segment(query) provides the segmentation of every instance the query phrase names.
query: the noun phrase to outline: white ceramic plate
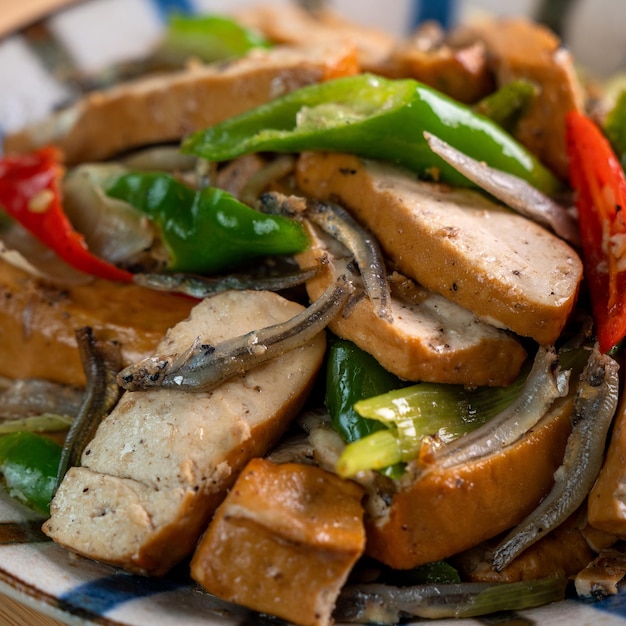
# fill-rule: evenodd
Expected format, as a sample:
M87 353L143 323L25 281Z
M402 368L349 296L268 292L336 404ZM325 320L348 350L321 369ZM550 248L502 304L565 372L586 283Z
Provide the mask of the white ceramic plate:
M203 591L190 580L185 563L164 578L143 578L72 555L47 539L40 530L42 520L0 491L0 592L68 624L112 626L237 626L265 623L276 624L281 622L219 601ZM164 15L171 8L189 12L220 11L242 5L246 0L92 0L79 2L43 21L0 39L0 129L13 131L46 115L49 111L72 98L80 89L71 70L98 72L112 63L139 57L155 43L163 29ZM443 620L436 624L536 624L560 626L567 624L602 626L626 624L626 598L625 594L592 605L575 599L530 611L489 617L482 620ZM452 2L420 6L418 1L395 0L393 14L376 2L337 0L338 8L357 11L358 18L397 29L415 19L421 10L450 10ZM523 11L526 2L507 3L507 12L514 6ZM0 12L3 4L16 0L0 0Z

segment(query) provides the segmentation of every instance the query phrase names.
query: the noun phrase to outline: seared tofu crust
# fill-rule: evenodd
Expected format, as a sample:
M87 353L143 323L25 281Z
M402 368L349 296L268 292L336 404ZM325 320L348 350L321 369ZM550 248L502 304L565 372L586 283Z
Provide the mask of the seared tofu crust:
M428 468L423 459L414 462L400 481L388 507L378 510L365 505L370 514L366 518L368 554L394 568L406 569L453 556L503 532L519 523L534 509L550 490L553 484L553 474L561 463L567 439L571 430L572 398L559 400L533 431L508 448L481 459L450 468Z
M76 104L39 123L6 137L4 143L5 152L26 152L46 144L53 144L62 149L68 164L107 159L121 152L144 146L177 141L189 134L220 122L304 86L357 72L356 51L350 43L323 47L280 47L267 51L254 51L245 57L227 64L197 65L186 70L138 79L107 90L91 93Z
M560 335L576 301L582 276L582 263L577 253L568 244L537 224L491 201L476 191L420 181L406 172L392 166L338 153L306 153L299 158L297 173L298 184L305 194L324 200L335 200L344 206L366 227L375 234L386 254L400 271L426 288L471 311L482 320L547 345L554 343Z
M331 615L338 595L353 566L362 553L365 545L361 487L315 466L292 464L277 465L266 460L254 459L246 467L216 514L193 557L191 566L192 576L210 592L226 600L306 626L326 626L332 623Z
M58 543L80 554L145 574L162 574L192 551L215 509L249 459L267 453L302 406L321 364L325 348L325 338L323 332L307 344L233 379L208 392L187 392L174 389L126 392L114 410L103 420L92 442L87 445L82 457L82 464L67 473L51 504L51 518L44 524L44 531ZM193 309L189 319L172 328L157 350L158 354L182 354L198 336L203 343L214 344L265 326L286 321L302 310L302 306L271 292L223 292L203 301Z
M88 278L83 283L60 287L46 284L0 259L0 375L15 379L26 378L41 378L71 385L85 385L85 377L76 342L75 330L87 326L93 328L99 339L119 342L124 367L147 356L153 352L169 328L186 318L195 302L190 299L133 285Z
M518 374L527 352L513 335L481 321L472 313L438 294L429 291L397 273L390 276L392 298L390 305L393 320L389 321L378 316L371 301L366 297L356 300L328 325L336 335L353 342L368 353L372 354L385 369L406 380L458 384L470 386L497 386L510 384ZM309 229L312 245L296 258L302 267L313 267L319 258L328 258L316 276L307 282L307 291L312 300L316 300L338 275L345 274L358 281L350 269L353 259L343 246L311 225Z

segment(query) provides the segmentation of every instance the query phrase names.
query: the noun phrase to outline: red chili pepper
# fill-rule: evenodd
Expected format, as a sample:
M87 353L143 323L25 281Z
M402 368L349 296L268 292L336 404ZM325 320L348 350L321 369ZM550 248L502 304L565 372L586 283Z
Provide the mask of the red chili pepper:
M0 205L7 213L24 226L27 230L69 264L81 271L105 279L126 282L132 281L132 274L90 253L82 235L74 230L62 207L60 184L64 171L61 161L61 153L55 148L47 147L28 154L7 156L0 160Z
M575 191L586 279L588 284L600 352L608 351L626 336L626 230L623 211L626 207L626 177L619 161L601 130L589 117L577 111L570 111L566 118L566 129L570 182Z

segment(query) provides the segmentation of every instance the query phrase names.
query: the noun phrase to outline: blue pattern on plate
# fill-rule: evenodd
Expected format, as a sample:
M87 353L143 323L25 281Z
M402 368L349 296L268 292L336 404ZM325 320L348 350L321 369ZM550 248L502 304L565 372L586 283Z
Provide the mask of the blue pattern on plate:
M439 22L444 28L448 28L454 23L456 18L457 2L454 0L427 0L420 2L415 2L413 25L416 26L424 21L433 20Z
M197 599L198 595L193 584L189 581L188 574L173 572L162 578L147 578L121 572L111 575L104 575L94 580L85 582L74 587L57 597L58 606L69 614L84 616L103 616L131 602L151 598L174 591L180 591ZM411 19L407 31L425 20L434 19L447 28L456 21L461 2L453 0L407 0L411 8ZM603 613L615 617L613 623L626 619L626 592L596 602L584 601L572 603L599 610L599 615ZM194 0L145 0L158 14L163 22L172 11L188 14L196 12ZM41 545L41 537L24 535L24 545L36 555ZM68 574L76 571L76 564L66 566ZM57 564L51 564L51 575L56 575ZM212 623L210 615L206 612L207 623ZM16 587L21 590L29 586L21 584ZM210 599L209 595L201 597L208 603ZM0 147L2 137L0 127ZM168 620L162 623L172 624Z
M150 0L164 21L169 15L173 13L191 14L195 13L193 2L190 0Z
M181 580L170 573L167 577L150 578L121 572L110 576L101 578L76 587L58 598L60 608L72 611L78 609L82 612L88 612L93 615L103 615L126 602L148 597L165 592L174 591L190 585L188 582Z

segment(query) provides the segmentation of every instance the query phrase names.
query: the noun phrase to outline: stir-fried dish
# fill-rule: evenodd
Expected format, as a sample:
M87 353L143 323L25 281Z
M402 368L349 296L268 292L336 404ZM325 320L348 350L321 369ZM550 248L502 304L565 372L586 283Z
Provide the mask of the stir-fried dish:
M598 598L617 593L625 570L626 403L621 368L626 331L626 176L626 100L579 76L569 53L547 28L522 19L486 20L444 31L430 22L403 41L328 13L282 7L249 9L232 17L173 18L163 44L114 86L93 91L48 119L6 137L0 168L0 472L8 493L42 514L45 535L74 553L150 577L187 563L191 579L219 598L306 626L346 622L391 624L410 618L462 617L537 606L571 597Z

